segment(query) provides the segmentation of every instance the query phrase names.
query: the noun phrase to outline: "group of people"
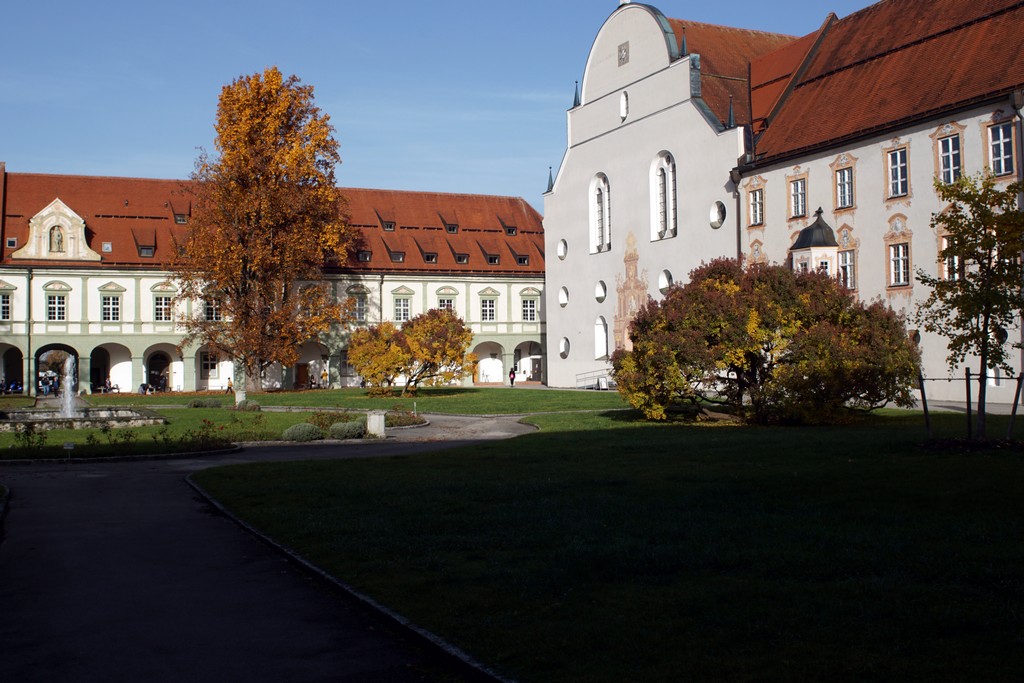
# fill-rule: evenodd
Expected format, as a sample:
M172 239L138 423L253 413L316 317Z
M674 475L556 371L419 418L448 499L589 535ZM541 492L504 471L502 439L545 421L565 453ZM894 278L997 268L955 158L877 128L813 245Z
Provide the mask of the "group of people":
M0 394L22 393L23 389L22 383L18 380L12 380L9 382L4 378L0 380Z

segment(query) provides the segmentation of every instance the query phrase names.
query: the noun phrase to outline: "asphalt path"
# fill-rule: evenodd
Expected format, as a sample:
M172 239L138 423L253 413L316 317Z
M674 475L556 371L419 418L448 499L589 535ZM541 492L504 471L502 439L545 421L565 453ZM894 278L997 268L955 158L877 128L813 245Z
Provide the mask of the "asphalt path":
M227 455L102 463L11 465L0 467L0 480L11 492L0 551L0 681L282 681L472 681L489 679L301 568L221 514L189 486L184 477L203 468L230 463L403 455L515 436L532 430L512 417L479 418L432 416L429 428L390 430L386 441L330 444L279 444L252 446Z

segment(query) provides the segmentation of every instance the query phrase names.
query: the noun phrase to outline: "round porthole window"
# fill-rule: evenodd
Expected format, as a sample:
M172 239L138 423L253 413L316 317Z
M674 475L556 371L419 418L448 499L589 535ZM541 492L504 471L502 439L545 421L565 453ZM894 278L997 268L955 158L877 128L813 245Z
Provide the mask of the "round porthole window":
M568 303L569 296L568 291L566 287L562 287L558 293L558 302L561 307L566 307Z
M709 213L709 220L711 228L718 229L723 225L726 219L727 213L725 205L721 201L717 201L712 204Z
M559 343L559 353L560 357L564 359L568 357L570 349L570 343L567 338L563 337Z
M564 260L567 255L568 246L566 240L562 239L557 244L556 250L557 256L560 260Z
M599 281L595 286L595 298L598 303L602 303L606 299L607 293L607 289L606 285L603 281Z

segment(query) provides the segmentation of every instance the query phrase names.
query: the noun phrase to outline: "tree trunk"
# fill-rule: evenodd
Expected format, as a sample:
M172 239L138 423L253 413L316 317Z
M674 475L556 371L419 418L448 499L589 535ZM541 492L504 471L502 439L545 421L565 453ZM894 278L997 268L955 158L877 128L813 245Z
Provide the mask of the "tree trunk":
M245 364L240 360L236 359L233 364L235 377L234 379L235 401L236 405L242 401L246 400L247 393L246 388L247 378Z

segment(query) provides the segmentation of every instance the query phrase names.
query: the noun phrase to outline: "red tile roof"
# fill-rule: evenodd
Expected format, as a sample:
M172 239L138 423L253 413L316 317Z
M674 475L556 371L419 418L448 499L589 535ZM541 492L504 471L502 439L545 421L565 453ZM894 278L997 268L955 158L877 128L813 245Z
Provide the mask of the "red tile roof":
M684 38L686 51L701 55L701 90L702 98L723 124L727 121L731 95L733 102L735 122L741 125L749 122L748 64L759 56L777 49L794 41L793 36L687 21L680 19L667 19L676 36L677 43L681 45Z
M457 272L502 275L516 274L538 276L544 272L542 216L523 199L513 197L341 188L348 201L349 223L358 229L357 241L343 270L382 272ZM58 198L85 220L88 245L102 256L102 262L79 264L89 268L115 266L166 268L175 234L182 234L188 225L175 224L175 213L187 216L190 207L187 181L20 173L5 173L0 182L6 181L1 235L17 238L18 249L27 243L30 219ZM13 249L2 249L0 265L33 265L26 261L10 259ZM139 256L139 246L156 246L152 259ZM361 249L373 253L370 262L360 262L356 254ZM403 262L393 262L390 253L405 252ZM468 254L468 263L456 263L456 253ZM498 255L498 265L489 265L487 255ZM458 225L456 233L448 233L445 222ZM394 232L384 232L384 222L394 223ZM426 253L436 253L436 264L426 261ZM111 242L110 251L102 251L103 242ZM521 265L517 256L526 256L526 265Z
M1019 58L1019 48L1024 39L1024 3L1020 0L884 0L831 24L815 51L807 37L799 42L807 48L807 65L755 147L760 163L770 163L803 153L811 149L888 130L941 113L997 99L1024 85L1024 61ZM774 77L795 64L794 45L756 60L752 66L754 98L759 105L769 99Z

